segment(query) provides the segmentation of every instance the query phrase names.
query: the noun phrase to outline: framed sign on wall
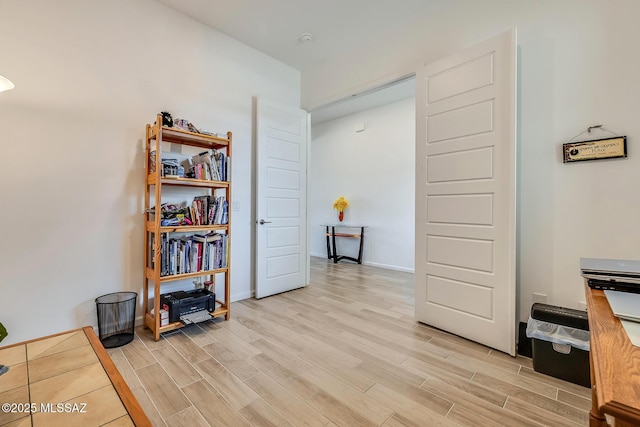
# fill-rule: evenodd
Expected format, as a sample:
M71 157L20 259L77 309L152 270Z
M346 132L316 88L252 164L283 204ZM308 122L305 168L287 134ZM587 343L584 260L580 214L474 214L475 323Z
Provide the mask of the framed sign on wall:
M592 160L627 157L627 149L626 136L618 136L609 138L579 142L571 142L563 144L563 163Z

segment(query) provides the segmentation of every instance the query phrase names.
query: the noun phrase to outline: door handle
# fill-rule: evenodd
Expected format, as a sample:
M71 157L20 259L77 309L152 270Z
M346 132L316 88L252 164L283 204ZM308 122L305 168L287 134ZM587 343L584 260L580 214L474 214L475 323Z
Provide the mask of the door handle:
M271 221L265 221L264 219L260 219L259 222L259 224L263 225L267 223L271 223Z

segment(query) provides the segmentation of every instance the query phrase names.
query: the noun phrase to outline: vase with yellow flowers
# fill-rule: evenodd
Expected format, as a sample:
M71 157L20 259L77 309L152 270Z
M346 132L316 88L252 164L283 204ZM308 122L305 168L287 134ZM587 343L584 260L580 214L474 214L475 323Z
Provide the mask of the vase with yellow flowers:
M348 207L348 203L346 199L342 196L339 197L339 198L335 200L332 207L338 211L338 218L340 222L342 222L344 218L344 210Z

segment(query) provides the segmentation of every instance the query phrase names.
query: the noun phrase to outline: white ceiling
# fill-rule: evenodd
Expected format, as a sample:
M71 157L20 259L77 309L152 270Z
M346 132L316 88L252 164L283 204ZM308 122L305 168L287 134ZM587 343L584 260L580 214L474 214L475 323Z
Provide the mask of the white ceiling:
M372 41L397 37L404 32L408 23L414 25L416 17L424 16L438 4L446 0L156 0L197 20L301 71L357 51L361 47L369 45ZM313 41L307 44L301 43L298 37L305 33L313 34Z
M416 16L424 16L433 7L445 0L223 0L156 0L303 72L328 61L334 61L351 54L356 54L363 46L369 46L377 41L406 35L406 26L410 23L414 24ZM317 123L408 97L413 95L414 81L405 81L400 86L387 88L375 94L360 95L314 110L312 116L313 124ZM298 39L304 33L313 34L313 40L309 43L303 43Z

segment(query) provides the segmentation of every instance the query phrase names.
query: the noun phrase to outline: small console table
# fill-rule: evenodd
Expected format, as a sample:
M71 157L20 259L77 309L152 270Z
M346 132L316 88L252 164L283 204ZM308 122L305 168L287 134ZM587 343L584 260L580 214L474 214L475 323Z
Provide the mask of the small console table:
M327 253L328 259L333 259L334 264L340 260L347 259L361 264L362 262L363 243L365 226L359 225L335 224L320 224L326 228L326 237ZM353 238L359 238L359 246L358 257L356 258L344 255L338 255L336 248L336 237ZM336 232L336 228L356 229L360 229L360 233Z

